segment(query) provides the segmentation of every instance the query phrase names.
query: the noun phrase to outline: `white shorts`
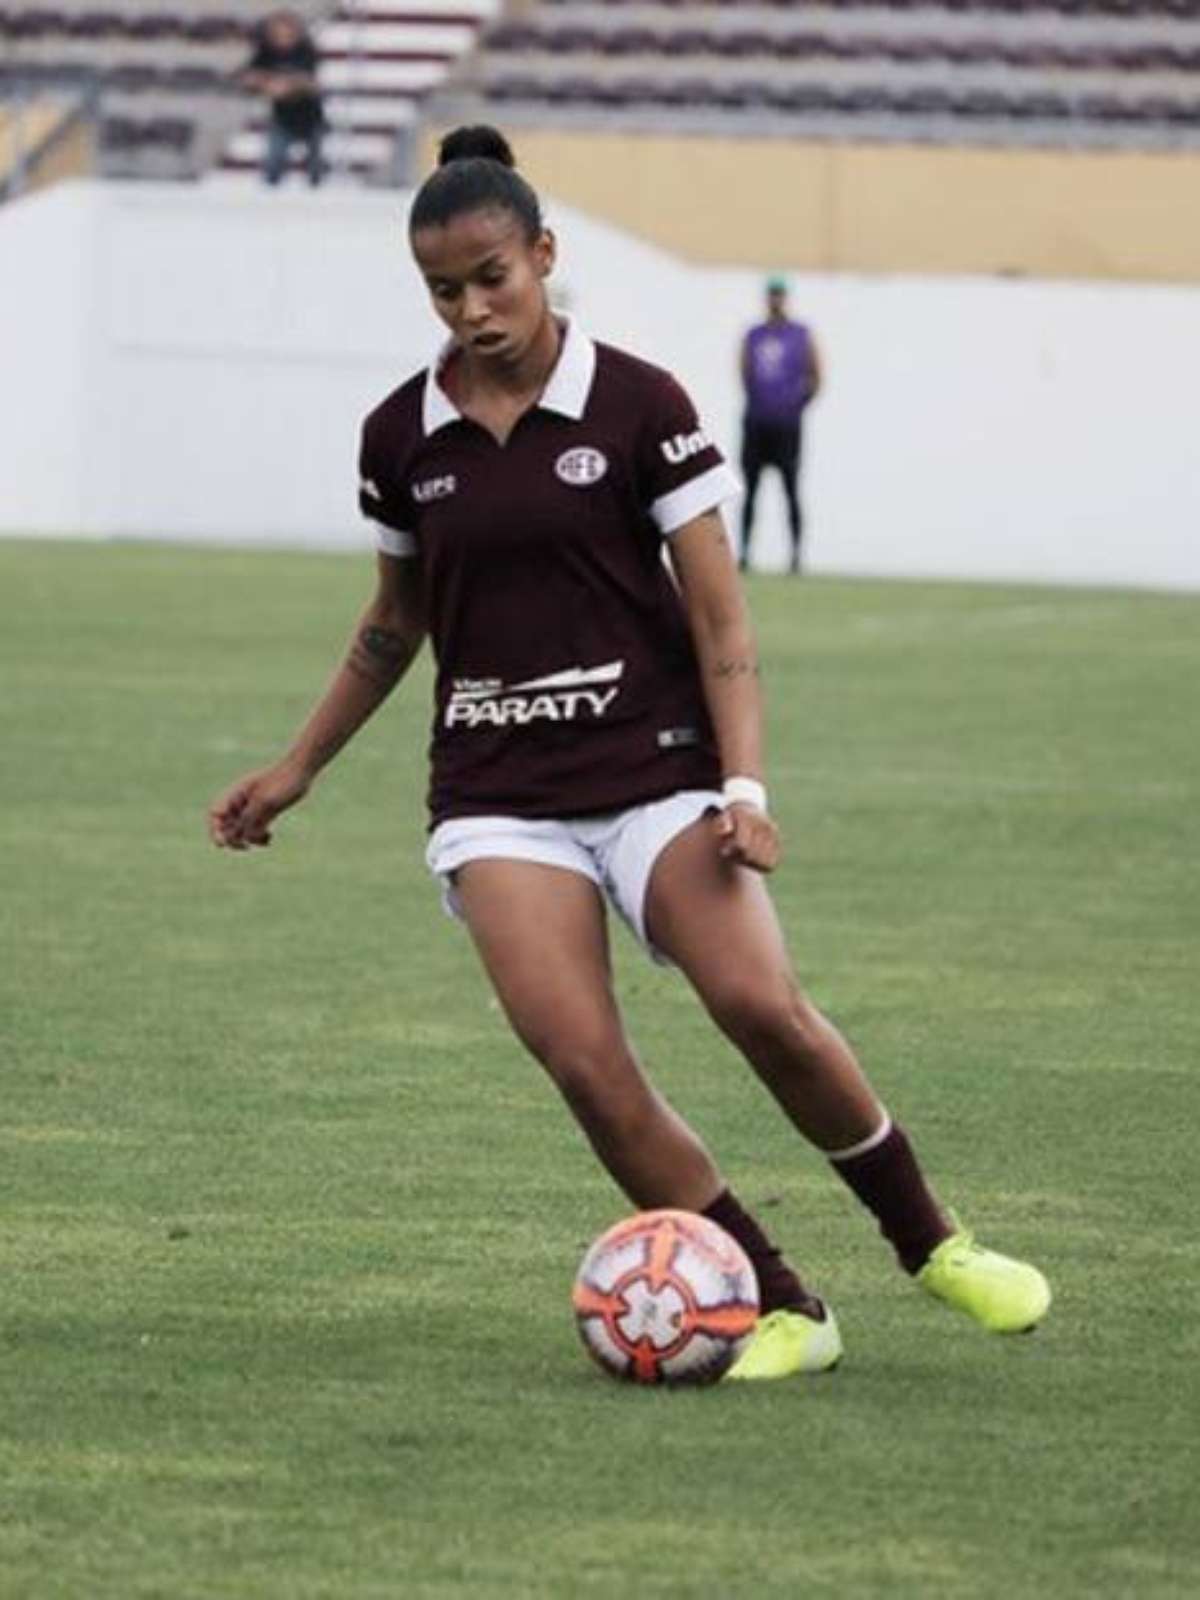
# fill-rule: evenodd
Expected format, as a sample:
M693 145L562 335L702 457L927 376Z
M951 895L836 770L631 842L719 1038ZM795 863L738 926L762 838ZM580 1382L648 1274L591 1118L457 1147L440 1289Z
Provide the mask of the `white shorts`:
M625 923L654 960L668 965L666 957L649 943L644 922L646 890L655 861L668 843L700 817L724 807L719 790L684 790L666 798L613 813L565 820L532 820L501 816L476 816L449 820L436 826L428 841L426 863L443 884L443 905L448 914L461 920L462 910L453 882L456 871L471 860L498 858L530 861L575 871L600 887Z

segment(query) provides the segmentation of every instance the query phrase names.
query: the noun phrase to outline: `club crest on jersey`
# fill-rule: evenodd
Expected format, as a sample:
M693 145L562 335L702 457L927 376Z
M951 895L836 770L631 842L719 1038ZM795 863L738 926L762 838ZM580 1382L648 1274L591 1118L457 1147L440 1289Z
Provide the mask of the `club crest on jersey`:
M689 433L677 433L671 438L660 441L660 449L667 462L673 465L680 465L693 456L701 453L711 447L712 442L707 433L701 427Z
M559 456L555 463L555 473L562 482L574 487L588 487L602 479L608 468L608 460L599 449L584 446L571 449Z
M414 484L412 490L413 497L419 504L424 504L453 495L457 488L457 479L452 473L446 475L430 478Z
M602 719L619 693L625 662L618 660L592 668L572 667L537 678L506 685L499 679L456 679L444 712L444 727L472 729L483 726L523 726L537 722L567 722Z

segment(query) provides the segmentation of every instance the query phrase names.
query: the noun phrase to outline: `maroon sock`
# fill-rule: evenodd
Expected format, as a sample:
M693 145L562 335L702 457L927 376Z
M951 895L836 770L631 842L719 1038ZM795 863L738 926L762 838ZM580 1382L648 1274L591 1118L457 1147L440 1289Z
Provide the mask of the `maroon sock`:
M805 1288L798 1276L785 1260L781 1252L768 1238L753 1216L744 1209L729 1189L724 1189L702 1214L722 1228L736 1240L753 1264L758 1281L761 1311L765 1314L778 1309L798 1310L823 1321L823 1303Z
M877 1220L883 1234L893 1246L904 1270L913 1275L923 1266L934 1248L954 1231L926 1183L904 1129L893 1123L885 1138L863 1153L843 1158L830 1157L832 1167Z

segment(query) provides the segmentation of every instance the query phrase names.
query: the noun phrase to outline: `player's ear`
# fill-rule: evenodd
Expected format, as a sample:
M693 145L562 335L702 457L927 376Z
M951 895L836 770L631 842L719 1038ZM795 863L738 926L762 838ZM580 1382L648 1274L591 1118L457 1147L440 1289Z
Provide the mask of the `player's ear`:
M541 278L549 277L554 268L557 257L557 242L554 233L549 229L543 229L532 246L537 274Z

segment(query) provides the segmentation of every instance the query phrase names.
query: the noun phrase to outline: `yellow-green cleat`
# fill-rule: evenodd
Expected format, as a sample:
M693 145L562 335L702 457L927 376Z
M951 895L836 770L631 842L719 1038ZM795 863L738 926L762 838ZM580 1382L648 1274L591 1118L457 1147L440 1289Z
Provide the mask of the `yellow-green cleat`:
M979 1246L970 1231L960 1230L941 1243L916 1275L916 1280L930 1295L967 1314L991 1332L1002 1333L1031 1331L1044 1317L1051 1303L1051 1290L1043 1274L1032 1266Z
M814 1373L831 1370L840 1360L844 1351L834 1314L826 1305L823 1320L819 1321L799 1311L777 1310L760 1317L747 1344L724 1377L724 1381L761 1380L783 1378L802 1373Z

